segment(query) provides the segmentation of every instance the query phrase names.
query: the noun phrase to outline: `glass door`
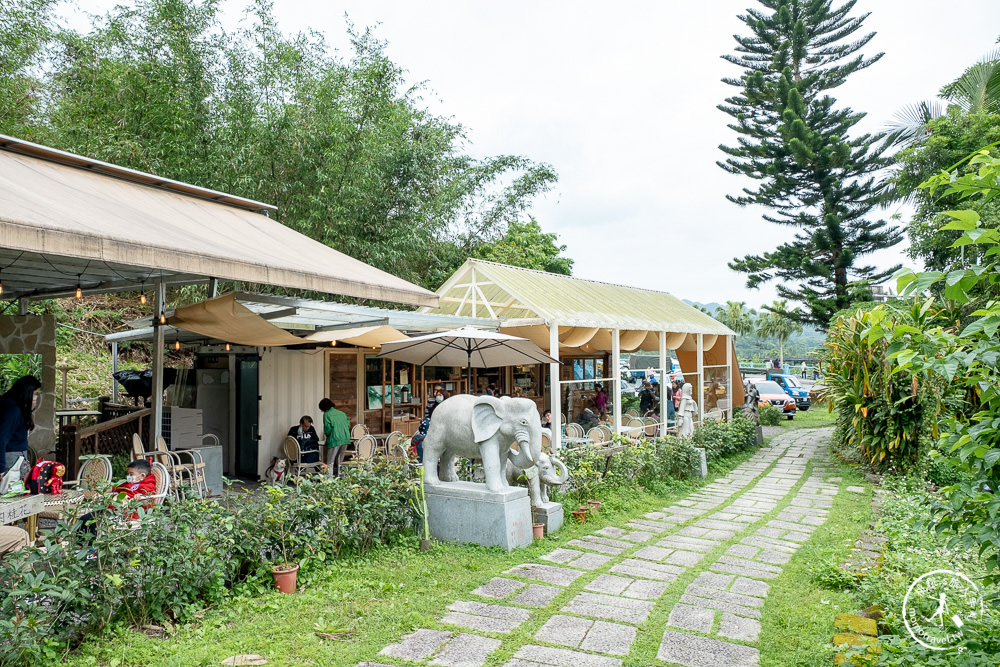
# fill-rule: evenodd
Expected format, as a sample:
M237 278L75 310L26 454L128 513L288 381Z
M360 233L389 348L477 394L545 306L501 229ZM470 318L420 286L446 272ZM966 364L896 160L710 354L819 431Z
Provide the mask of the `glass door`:
M236 472L238 476L256 479L258 475L259 425L259 357L255 355L238 355L236 360Z

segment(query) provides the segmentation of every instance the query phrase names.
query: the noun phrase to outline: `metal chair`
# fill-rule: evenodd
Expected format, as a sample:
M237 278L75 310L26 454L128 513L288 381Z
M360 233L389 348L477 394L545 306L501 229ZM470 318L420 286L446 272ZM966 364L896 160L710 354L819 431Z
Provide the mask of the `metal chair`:
M208 489L204 474L205 464L200 453L197 449L185 450L169 450L162 436L156 436L156 448L153 454L155 461L161 463L170 473L172 478L173 496L179 499L182 485L186 485L193 490L202 498L208 497Z
M622 417L628 417L635 418L639 417L639 411L633 408L633 409L626 410Z
M151 464L152 472L156 480L156 489L154 494L145 498L152 499L155 505L161 505L170 492L171 482L171 475L166 466L158 461L155 461Z
M318 461L310 463L302 463L301 458L302 453L297 439L292 436L286 436L283 446L285 456L289 462L289 470L288 472L290 476L300 476L307 472L319 472L322 468L322 462Z
M657 434L659 424L657 420L650 417L642 419L645 423L644 431L645 435L651 437L655 437Z
M397 430L390 433L386 438L383 446L383 450L388 456L397 445L401 445L405 438L402 432Z
M350 437L352 441L358 440L365 436L369 435L369 430L365 424L359 423L351 427Z
M603 430L599 427L593 427L587 432L587 436L592 443L601 443L605 442L605 434Z
M573 438L580 438L584 437L584 431L582 426L576 423L571 422L571 423L566 424L566 436Z

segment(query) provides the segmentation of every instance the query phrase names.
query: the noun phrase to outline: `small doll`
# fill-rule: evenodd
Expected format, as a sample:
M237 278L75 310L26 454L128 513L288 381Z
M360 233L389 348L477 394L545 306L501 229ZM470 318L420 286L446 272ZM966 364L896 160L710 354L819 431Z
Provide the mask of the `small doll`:
M65 465L56 462L52 468L52 475L45 485L45 493L52 494L61 494L63 490L63 480L66 470Z

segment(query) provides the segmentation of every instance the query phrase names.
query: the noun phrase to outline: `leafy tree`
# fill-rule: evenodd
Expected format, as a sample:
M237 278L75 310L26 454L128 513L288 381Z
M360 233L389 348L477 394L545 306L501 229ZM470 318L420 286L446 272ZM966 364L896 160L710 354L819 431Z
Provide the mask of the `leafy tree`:
M741 91L718 107L736 120L729 126L740 135L736 147L719 147L730 157L718 164L728 172L760 181L758 186L728 199L742 206L762 205L775 211L763 219L799 230L794 240L779 246L775 251L734 260L729 267L748 275L747 285L752 288L777 278L778 296L806 304L796 317L825 328L833 314L851 303L850 283L859 280L879 282L890 276L898 267L883 271L857 263L866 255L898 243L901 234L883 221L866 219L878 202L872 174L885 166L883 135L848 136L863 114L841 107L826 92L844 83L850 75L875 63L882 54L867 58L859 54L875 33L852 38L867 16L850 17L855 0L834 7L831 0L759 0L764 10L750 9L740 17L751 31L750 37L737 36L737 54L722 56L744 70L740 77L723 80Z
M800 323L803 318L802 314L798 308L789 309L786 300L777 300L770 306L765 306L766 313L757 319L757 334L764 337L773 337L777 339L780 363L784 364L784 343L791 336L802 333L803 329Z
M756 314L753 308L748 309L745 302L741 302L727 301L725 307L717 309L714 315L714 318L728 327L736 333L741 336L752 334L756 328L755 320Z
M474 251L474 256L480 259L570 276L574 260L561 256L566 249L566 245L556 245L557 235L553 233L544 233L536 220L532 217L527 223L510 222L504 236L496 242L484 245Z
M51 10L58 0L4 0L0 5L0 118L6 131L15 136L30 138L29 126L39 110L42 99L38 67L51 39Z

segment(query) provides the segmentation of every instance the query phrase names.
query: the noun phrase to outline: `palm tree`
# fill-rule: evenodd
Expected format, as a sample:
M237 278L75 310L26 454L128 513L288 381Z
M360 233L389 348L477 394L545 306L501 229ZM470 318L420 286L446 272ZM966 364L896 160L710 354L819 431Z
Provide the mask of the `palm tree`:
M720 307L715 311L714 318L732 330L738 335L748 335L753 333L755 329L756 310L748 309L745 302L741 302L727 301L725 307Z
M772 305L763 307L768 312L757 319L757 335L764 337L776 337L778 342L780 363L783 367L783 343L792 335L802 333L803 329L797 318L801 317L800 308L788 309L787 300L776 300Z

